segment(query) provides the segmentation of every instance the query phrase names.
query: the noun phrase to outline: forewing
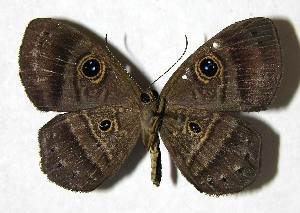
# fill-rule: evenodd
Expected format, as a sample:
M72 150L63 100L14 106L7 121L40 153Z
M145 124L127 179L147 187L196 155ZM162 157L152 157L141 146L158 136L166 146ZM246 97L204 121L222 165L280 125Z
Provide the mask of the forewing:
M281 50L275 26L270 19L262 18L253 18L236 23L226 28L207 42L188 58L173 75L162 90L161 97L166 98L166 105L176 105L216 111L257 111L266 109L270 104L273 98L281 78L282 71Z
M35 19L29 23L25 33L19 55L20 73L21 80L30 99L38 109L46 111L75 111L104 105L115 104L135 104L139 102L140 89L129 76L116 59L105 49L104 49L76 29L60 21L52 19ZM96 69L94 74L91 65Z

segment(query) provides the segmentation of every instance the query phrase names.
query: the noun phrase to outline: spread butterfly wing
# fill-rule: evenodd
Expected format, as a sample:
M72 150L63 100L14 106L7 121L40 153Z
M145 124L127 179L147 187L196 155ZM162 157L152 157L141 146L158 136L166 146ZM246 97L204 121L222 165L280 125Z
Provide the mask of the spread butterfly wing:
M105 180L115 174L131 152L138 140L140 133L139 113L134 110L115 105L116 106L103 106L98 108L80 111L79 113L68 113L59 115L54 118L39 130L40 153L42 158L41 163L42 171L47 174L49 179L59 185L65 188L77 191L89 191L93 190Z
M281 78L282 70L281 51L279 41L275 27L271 20L264 18L253 18L236 23L226 28L207 42L187 59L172 76L163 89L161 97L165 98L167 106L176 105L190 107L215 111L257 111L266 109L270 104L273 98Z
M131 79L118 62L107 51L96 44L89 38L70 26L54 19L36 19L31 21L26 30L20 50L19 62L20 66L20 75L21 79L29 98L38 109L46 111L73 111L95 107L100 105L119 104L134 104L139 102L140 89Z
M175 164L186 178L201 192L214 195L218 195L239 192L252 183L256 178L260 169L261 140L259 134L248 124L240 119L224 114L196 109L187 109L183 107L177 107L170 110L166 110L160 131L160 135Z

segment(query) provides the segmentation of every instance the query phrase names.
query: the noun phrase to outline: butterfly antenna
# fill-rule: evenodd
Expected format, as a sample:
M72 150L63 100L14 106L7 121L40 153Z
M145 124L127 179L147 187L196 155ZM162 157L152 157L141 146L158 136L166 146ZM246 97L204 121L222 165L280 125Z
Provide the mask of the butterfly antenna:
M105 46L110 55L117 61L124 70L125 71L129 74L122 64L114 55L110 49L108 45L107 33L105 36Z
M108 43L107 34L105 34L105 45L107 50L110 54L111 56L115 58L111 51L110 50L108 46Z
M160 76L154 81L150 84L150 87L162 77L172 69L182 58L185 54L187 50L188 42L187 36L185 34L186 44L183 54L182 52L182 54L172 66Z
M126 49L133 58L134 56L134 61L137 61L137 59L128 46L127 35L128 34L125 34L124 39L124 44Z
M110 55L111 55L114 59L115 57L111 51L108 46L108 43L107 34L105 34L105 46ZM118 62L121 64L119 61Z
M123 69L133 81L141 90L140 86L136 83L136 82L134 78L132 78L132 76L130 74L122 64L114 55L111 51L108 46L108 44L107 33L105 36L105 44L106 42L105 46L110 55L118 62ZM125 39L126 41L126 36Z
M204 42L205 44L208 40L206 33L205 35L204 33Z

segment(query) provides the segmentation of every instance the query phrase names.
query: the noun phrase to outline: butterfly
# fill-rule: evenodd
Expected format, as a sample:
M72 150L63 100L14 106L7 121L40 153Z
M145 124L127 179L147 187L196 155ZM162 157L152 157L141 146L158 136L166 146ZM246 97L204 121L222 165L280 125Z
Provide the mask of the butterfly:
M161 178L161 168L159 143L161 138L176 166L186 178L198 191L213 195L231 194L241 191L255 180L259 173L261 157L261 137L249 124L240 118L232 115L232 112L244 112L265 110L270 105L281 79L282 71L281 49L276 29L272 21L266 18L253 18L234 23L209 40L184 61L167 82L160 95L153 90L142 91L107 48L102 47L76 29L61 21L45 18L31 21L26 30L19 53L20 77L29 98L39 110L65 112L56 116L39 130L39 138L41 161L41 168L51 181L67 189L86 192L94 190L108 178L114 176L128 157L141 136L146 148L150 151L151 161L151 175L153 183L158 186Z

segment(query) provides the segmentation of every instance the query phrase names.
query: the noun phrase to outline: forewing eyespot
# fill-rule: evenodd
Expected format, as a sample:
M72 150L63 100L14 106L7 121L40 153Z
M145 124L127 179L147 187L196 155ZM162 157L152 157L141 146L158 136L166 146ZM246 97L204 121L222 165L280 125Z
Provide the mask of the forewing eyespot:
M223 67L221 62L217 57L212 55L209 55L199 60L195 63L194 68L196 74L199 80L206 84L210 82L209 81L219 76L220 76L223 71Z
M105 74L105 71L106 67L105 62L97 58L96 56L92 55L88 55L84 57L83 57L78 64L77 69L79 76L80 76L89 80L93 83L98 84L103 78Z

